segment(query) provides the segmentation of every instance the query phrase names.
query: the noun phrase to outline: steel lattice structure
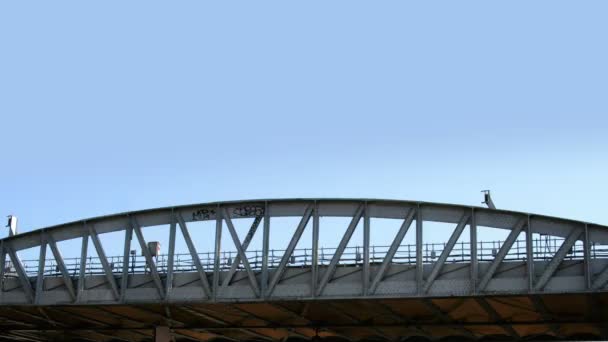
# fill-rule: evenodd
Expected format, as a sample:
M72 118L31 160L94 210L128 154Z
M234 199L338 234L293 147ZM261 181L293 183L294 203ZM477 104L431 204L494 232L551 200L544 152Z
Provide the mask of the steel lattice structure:
M330 337L354 340L373 338L396 340L419 335L429 339L455 335L472 339L498 335L520 338L528 336L583 336L600 338L607 336L603 306L608 278L608 256L600 246L608 245L608 226L534 214L448 204L372 199L282 199L209 203L131 212L94 218L36 230L0 240L0 279L0 336L11 339L47 340L51 338L101 340L152 340L154 328L165 327L178 339L205 340L220 338L228 340ZM351 220L335 249L319 251L320 217L343 217ZM370 245L371 219L401 219L401 225L391 244L382 248ZM151 256L143 232L148 226L169 225L169 253L159 259ZM188 225L197 221L215 221L215 247L213 252L196 250ZM287 246L271 246L272 218L296 217L300 220ZM449 223L455 226L441 246L429 253L423 241L425 222ZM107 256L98 235L118 231L125 231L123 258L112 259ZM508 230L508 237L489 252L477 238L478 226ZM58 242L82 238L81 258L63 259ZM47 261L24 265L17 252L39 246L39 260L46 260L49 249L55 262L50 268ZM552 235L554 244L550 251L540 250L533 234ZM243 241L237 233L234 221L245 218L254 220ZM307 227L312 230L312 248L303 250L296 248ZM363 228L363 244L355 249L347 246L359 224ZM187 263L175 248L176 235L181 234L187 246ZM247 250L254 234L262 234L263 248L258 251ZM142 249L142 259L130 255L131 239ZM401 244L408 230L415 230L415 244ZM234 245L221 246L224 226ZM467 245L457 242L467 227L470 235ZM87 250L94 249L99 258L87 258ZM225 248L235 249L235 254L226 254Z

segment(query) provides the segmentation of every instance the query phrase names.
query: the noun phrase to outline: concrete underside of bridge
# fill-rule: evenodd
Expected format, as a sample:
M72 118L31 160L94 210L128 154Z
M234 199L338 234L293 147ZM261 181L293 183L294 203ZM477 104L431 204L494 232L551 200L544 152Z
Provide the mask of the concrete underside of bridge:
M352 341L385 340L389 341L454 339L473 340L562 340L577 339L598 340L608 338L608 293L567 294L438 298L415 298L296 301L170 304L59 306L5 306L0 311L0 340L51 341L154 341L157 327L168 327L173 341L243 340L311 340L315 339Z

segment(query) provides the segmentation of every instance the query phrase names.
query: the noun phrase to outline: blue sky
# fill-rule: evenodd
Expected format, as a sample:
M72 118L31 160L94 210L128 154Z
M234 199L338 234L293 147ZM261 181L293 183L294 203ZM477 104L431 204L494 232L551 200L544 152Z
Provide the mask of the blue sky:
M283 197L361 197L406 199L479 205L482 189L492 189L497 207L608 223L606 207L608 151L608 48L606 42L608 1L413 2L395 1L243 2L161 1L97 2L66 1L46 2L1 2L0 7L0 157L0 214L18 214L22 231L98 215L154 207L209 201Z

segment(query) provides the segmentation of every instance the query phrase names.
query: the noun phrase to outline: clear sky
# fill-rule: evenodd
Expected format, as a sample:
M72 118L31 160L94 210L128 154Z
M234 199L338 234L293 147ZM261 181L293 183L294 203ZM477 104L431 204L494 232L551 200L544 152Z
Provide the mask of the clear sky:
M405 199L480 205L482 189L491 189L498 207L608 224L608 139L605 132L608 127L608 1L594 1L171 1L4 1L0 3L0 215L18 214L22 231L93 216L131 210L208 201L285 197L359 197Z

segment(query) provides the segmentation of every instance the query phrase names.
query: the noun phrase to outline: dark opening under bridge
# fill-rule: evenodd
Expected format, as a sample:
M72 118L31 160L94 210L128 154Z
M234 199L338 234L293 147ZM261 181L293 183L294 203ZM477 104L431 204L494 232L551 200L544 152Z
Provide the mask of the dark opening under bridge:
M325 339L330 340L390 340L458 338L474 340L498 338L525 339L608 338L606 303L608 276L608 226L533 214L447 204L384 200L342 199L291 199L210 203L139 211L89 219L32 231L0 240L0 336L0 340L168 341ZM319 235L325 228L321 217L348 218L343 234L330 249L319 247ZM399 220L399 228L391 242L382 247L369 242L375 219ZM299 221L288 244L279 246L270 244L274 218L295 217ZM147 247L145 229L166 224L169 236L168 253L155 256ZM212 251L196 251L193 229L194 221L205 221L215 226L203 235L215 243ZM100 235L119 231L124 233L123 241L112 242L124 247L121 257L107 256ZM451 225L442 242L425 243L424 232L438 222ZM478 241L478 231L488 228L503 229L506 237L501 241ZM61 248L68 240L79 240L80 258L63 258ZM31 261L19 259L19 253L37 246L39 259ZM242 218L252 223L246 236L240 236L235 227ZM262 247L253 251L248 248L254 236L262 236ZM301 248L298 244L304 234L311 234L311 247ZM360 245L348 244L356 230L363 231ZM185 241L185 251L175 250L178 235ZM142 250L141 256L131 254L132 242ZM408 231L416 237L413 243L403 242ZM222 233L230 236L231 245L222 244Z

